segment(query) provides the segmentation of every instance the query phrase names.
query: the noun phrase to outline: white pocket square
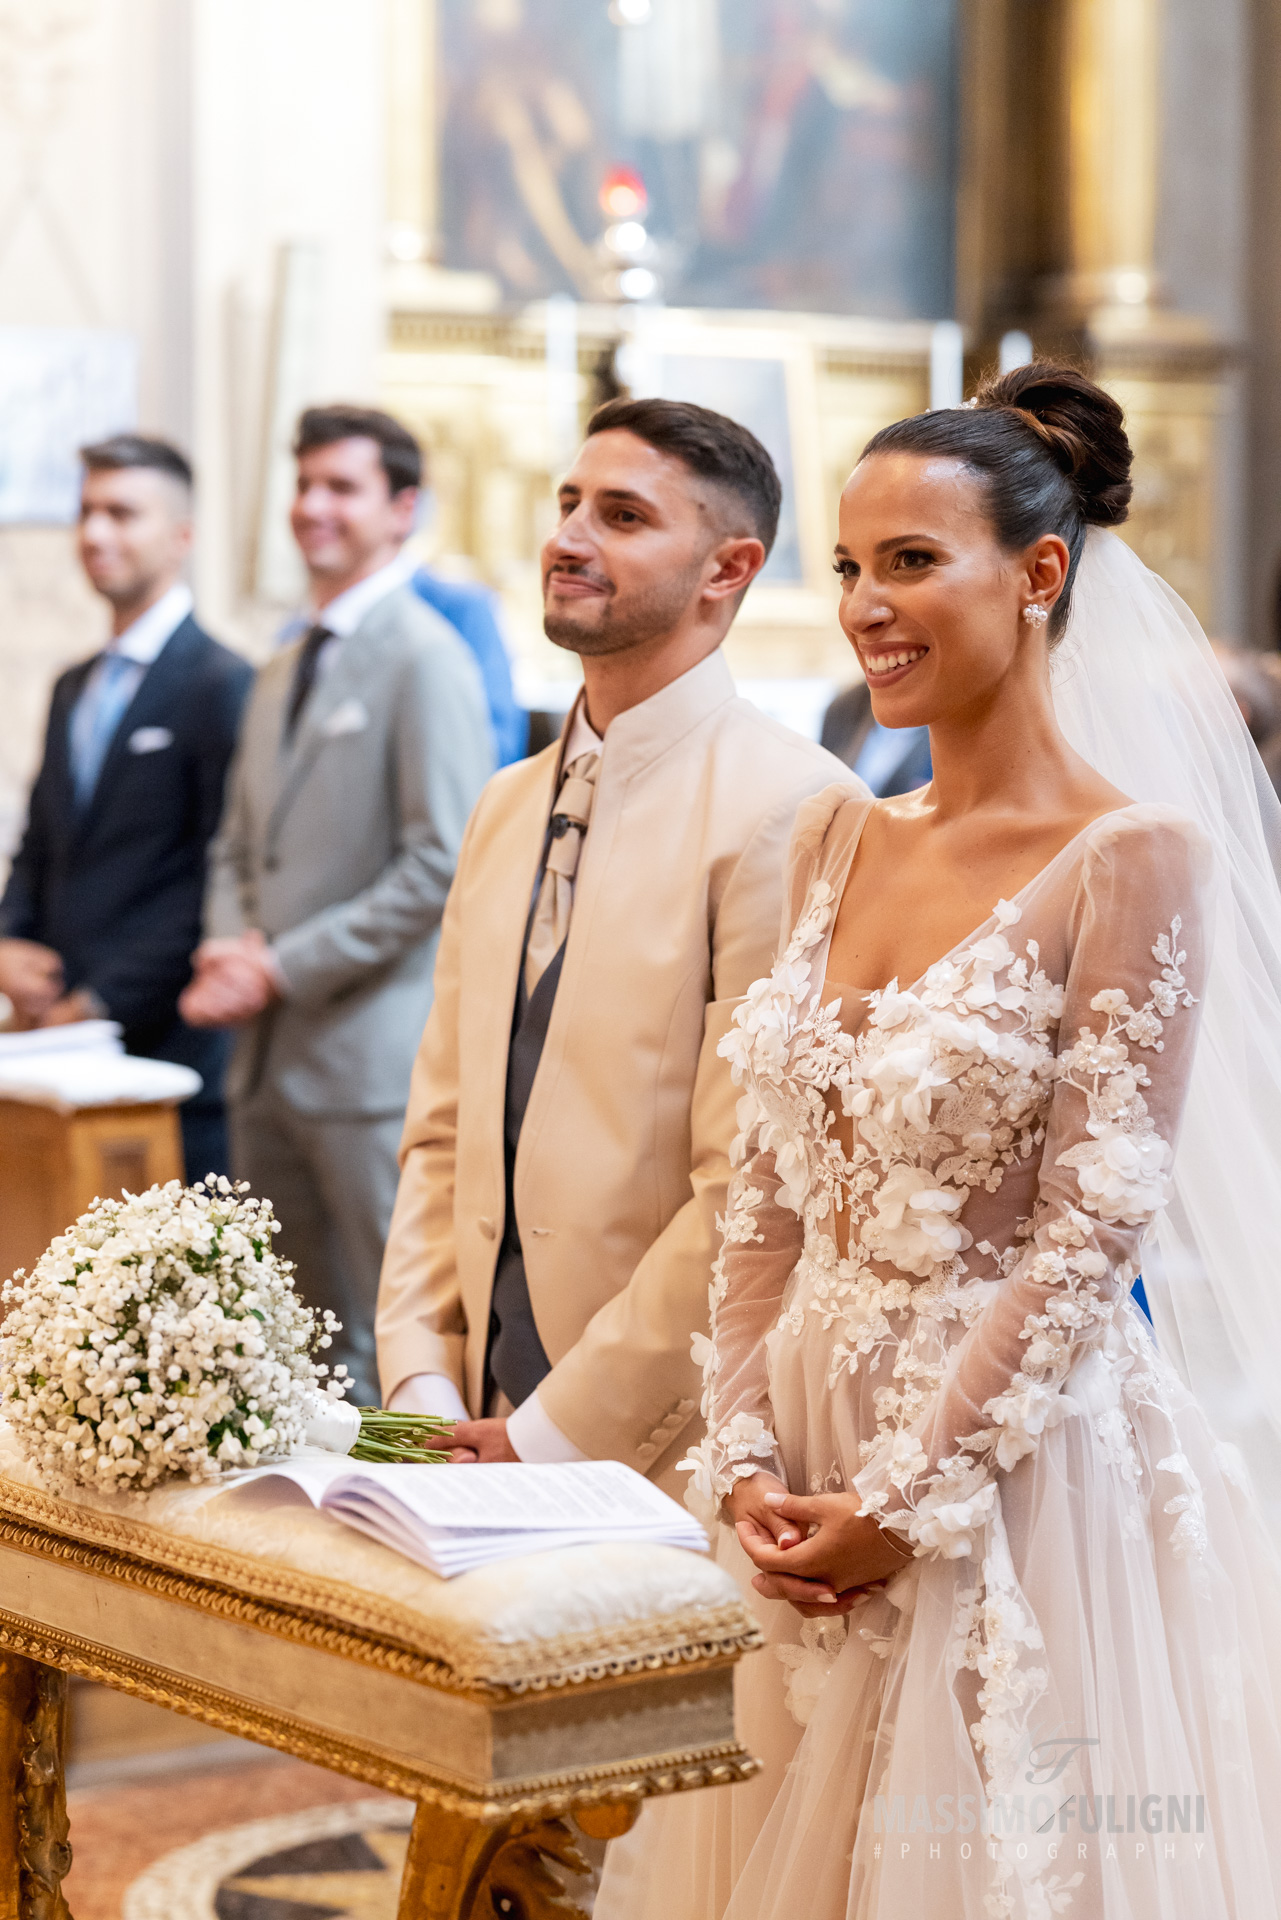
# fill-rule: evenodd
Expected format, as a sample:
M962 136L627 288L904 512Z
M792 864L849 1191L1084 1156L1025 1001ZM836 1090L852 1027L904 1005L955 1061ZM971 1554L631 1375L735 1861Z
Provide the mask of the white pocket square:
M364 730L370 724L370 714L362 701L353 697L338 706L323 724L322 733L327 738L334 738Z
M170 729L159 726L137 728L129 737L127 744L129 751L137 755L144 755L160 751L173 745L174 735Z

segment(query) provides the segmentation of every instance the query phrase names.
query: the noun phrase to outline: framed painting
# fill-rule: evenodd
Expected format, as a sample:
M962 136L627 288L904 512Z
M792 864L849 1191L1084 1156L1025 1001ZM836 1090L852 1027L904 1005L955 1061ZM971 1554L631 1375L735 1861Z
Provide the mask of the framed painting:
M132 335L108 330L55 327L0 326L0 524L70 524L77 517L80 479L79 446L135 425L137 412L137 343Z

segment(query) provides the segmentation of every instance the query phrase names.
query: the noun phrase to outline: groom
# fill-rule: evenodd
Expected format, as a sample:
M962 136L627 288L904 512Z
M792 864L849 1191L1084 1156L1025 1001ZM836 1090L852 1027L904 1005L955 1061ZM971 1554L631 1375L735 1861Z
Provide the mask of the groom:
M728 1178L736 1095L716 1048L737 999L771 964L780 924L785 854L798 802L849 773L839 761L738 698L719 647L775 536L782 488L768 453L744 427L698 406L650 398L602 406L559 493L560 523L542 552L546 634L582 659L584 683L558 745L493 777L471 816L444 918L433 1006L416 1064L401 1152L402 1175L382 1272L377 1328L381 1382L388 1406L459 1417L456 1458L488 1461L617 1458L682 1493L675 1467L690 1441L701 1389L690 1336L707 1328L709 1278Z

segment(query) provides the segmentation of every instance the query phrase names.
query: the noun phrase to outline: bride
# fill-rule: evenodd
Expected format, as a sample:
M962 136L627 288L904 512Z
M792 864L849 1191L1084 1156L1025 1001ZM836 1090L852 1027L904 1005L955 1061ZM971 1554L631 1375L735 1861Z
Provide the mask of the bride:
M703 1443L689 1464L752 1561L774 1648L747 1665L748 1688L787 1688L795 1752L755 1833L726 1836L699 1800L652 1810L607 1868L597 1913L681 1920L1034 1920L1065 1913L1091 1920L1262 1920L1281 1911L1281 1581L1242 1456L1274 1466L1278 1340L1276 1156L1281 1124L1281 907L1247 741L1191 616L1112 533L1130 501L1130 453L1118 405L1076 370L1041 364L987 383L970 406L903 420L873 438L840 501L841 617L884 725L930 725L934 780L918 793L874 803L836 786L801 809L791 849L790 902L778 964L748 995L725 1047L742 1092L733 1184L713 1286ZM1131 1295L1142 1268L1157 1337ZM686 1851L717 1850L720 1881Z

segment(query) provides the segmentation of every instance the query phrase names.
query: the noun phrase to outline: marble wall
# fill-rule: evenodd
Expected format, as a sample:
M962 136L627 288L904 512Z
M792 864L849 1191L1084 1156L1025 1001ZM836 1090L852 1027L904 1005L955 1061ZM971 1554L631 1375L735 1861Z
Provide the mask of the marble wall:
M381 328L385 92L384 0L25 0L0 0L0 325L102 327L132 333L139 347L139 425L175 438L192 452L199 474L195 584L200 612L213 631L253 656L269 647L290 582L261 593L258 560L265 502L278 504L279 430L271 437L272 399L372 398ZM61 666L97 645L103 615L78 577L66 528L0 526L0 860L19 830L51 680ZM285 339L278 328L281 263L303 252L315 268Z
M214 630L253 649L262 645L291 584L276 577L262 593L263 512L281 506L278 467L293 414L311 400L375 398L382 327L385 101L383 0L191 0L192 33L193 439L201 471L201 513L196 575L199 603Z
M188 437L190 373L181 315L187 250L180 185L173 163L176 130L186 114L180 12L158 0L43 0L39 8L3 0L0 21L0 325L111 328L131 332L139 342L141 416L162 431ZM61 527L0 527L0 854L7 852L21 823L25 790L38 750L49 683L60 666L97 643L102 616L75 568L68 532Z

